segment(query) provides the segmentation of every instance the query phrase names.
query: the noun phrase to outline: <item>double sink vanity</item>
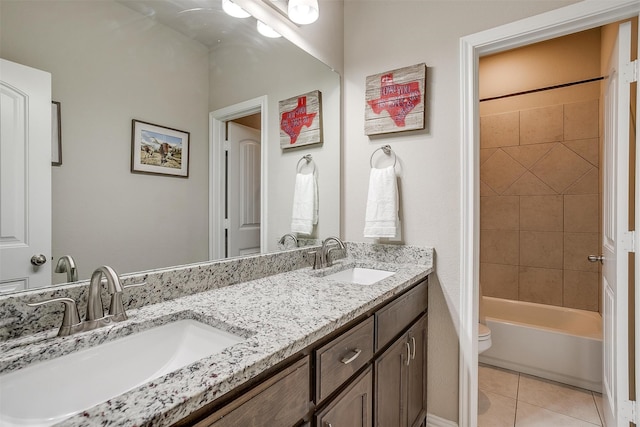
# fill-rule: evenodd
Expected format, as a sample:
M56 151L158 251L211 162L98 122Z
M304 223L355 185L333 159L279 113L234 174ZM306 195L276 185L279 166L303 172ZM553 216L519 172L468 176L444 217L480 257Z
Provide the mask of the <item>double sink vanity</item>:
M103 327L58 338L57 334L63 315L61 303L32 308L26 304L52 298L71 298L82 308L88 301L87 282L0 297L0 419L2 426L42 426L58 424L68 426L241 426L245 425L337 427L363 425L422 426L426 416L426 365L428 276L433 270L433 250L428 248L346 242L345 257L315 270L308 266L309 247L275 253L146 272L122 277L124 306L128 318Z

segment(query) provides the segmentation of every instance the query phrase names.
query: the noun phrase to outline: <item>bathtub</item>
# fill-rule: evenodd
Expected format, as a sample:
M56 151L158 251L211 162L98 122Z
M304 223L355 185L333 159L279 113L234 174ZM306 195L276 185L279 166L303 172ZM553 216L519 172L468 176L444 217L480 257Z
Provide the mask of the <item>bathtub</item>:
M599 313L581 310L495 298L484 296L482 302L486 322L492 333L492 347L479 356L479 362L552 380L602 393L602 319Z

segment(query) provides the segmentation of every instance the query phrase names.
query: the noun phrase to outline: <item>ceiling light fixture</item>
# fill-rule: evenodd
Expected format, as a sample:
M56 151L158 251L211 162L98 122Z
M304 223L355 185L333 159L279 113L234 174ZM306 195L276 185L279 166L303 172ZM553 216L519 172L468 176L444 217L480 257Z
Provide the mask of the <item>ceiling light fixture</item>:
M278 38L282 36L272 28L261 21L257 19L257 29L259 33L266 37L273 38Z
M246 18L252 15L230 0L222 0L222 7L224 12L233 17L240 18Z
M317 20L319 16L319 11L318 0L288 0L288 17L294 22L301 25L311 24Z

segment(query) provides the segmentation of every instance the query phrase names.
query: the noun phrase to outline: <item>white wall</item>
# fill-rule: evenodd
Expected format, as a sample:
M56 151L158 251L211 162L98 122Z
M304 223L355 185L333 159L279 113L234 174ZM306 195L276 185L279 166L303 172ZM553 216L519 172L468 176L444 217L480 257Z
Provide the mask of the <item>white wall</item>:
M206 260L208 256L207 228L208 202L208 51L205 47L114 2L19 1L0 3L0 57L52 73L53 99L61 102L63 165L52 169L53 191L53 258L69 253L77 260L81 277L86 277L98 266L108 264L121 273ZM189 179L133 174L130 170L132 118L191 132ZM64 275L54 274L57 282L64 281Z
M589 30L499 53L481 58L479 66L479 99L494 97L557 85L591 79L601 76L600 69L600 28ZM523 107L521 103L516 103L515 109ZM495 101L483 101L482 106Z
M365 201L368 187L369 157L372 151L383 144L389 144L398 155L404 243L436 247L436 279L430 288L428 386L428 409L430 413L452 421L458 420L458 358L457 325L460 303L460 179L459 67L458 62L460 37L573 3L569 1L398 1L394 2L347 0L345 4L344 119L344 171L342 216L344 236L349 241L367 241L363 236ZM426 130L368 138L364 135L365 87L366 76L422 62L427 63Z
M321 238L340 234L340 104L341 100L339 75L320 62L285 39L265 40L266 50L259 46L229 46L212 50L210 57L210 107L212 111L264 95L268 97L269 130L267 159L268 165L268 205L261 207L267 210L268 225L267 250L274 250L280 237L290 231L293 191L297 163L304 154L312 154L316 166L319 196L319 220L312 237ZM322 94L323 143L284 150L280 148L279 113L277 102L318 89ZM236 54L240 48L244 55ZM259 78L255 77L259 69Z

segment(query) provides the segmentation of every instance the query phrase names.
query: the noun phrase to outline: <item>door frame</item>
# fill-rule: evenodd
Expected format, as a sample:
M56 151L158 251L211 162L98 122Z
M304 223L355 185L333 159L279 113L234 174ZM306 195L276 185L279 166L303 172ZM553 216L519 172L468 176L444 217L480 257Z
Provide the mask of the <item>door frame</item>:
M260 199L261 207L260 218L261 222L260 235L260 243L261 253L266 252L267 232L267 226L266 215L268 203L267 191L268 185L267 139L268 131L268 100L266 95L259 97L213 111L209 115L210 126L209 137L209 260L223 259L225 251L225 241L224 237L225 221L225 122L231 120L260 112L261 116L261 192Z
M479 117L478 65L480 57L601 26L638 15L640 11L640 3L636 0L618 0L607 2L587 0L574 4L460 38L460 103L461 125L461 241L459 324L460 355L459 360L459 426L477 426L478 371L477 332L479 293Z

